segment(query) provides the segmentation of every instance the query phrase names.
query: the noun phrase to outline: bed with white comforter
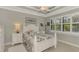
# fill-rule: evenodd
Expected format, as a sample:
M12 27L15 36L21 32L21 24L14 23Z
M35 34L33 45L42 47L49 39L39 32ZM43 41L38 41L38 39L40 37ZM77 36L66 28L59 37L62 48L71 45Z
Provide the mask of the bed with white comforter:
M24 26L23 31L23 41L27 50L27 51L32 52L39 52L44 51L44 50L49 48L53 46L56 48L56 41L57 43L56 37L56 33L52 34L53 35L42 33L40 33L39 30L38 26L37 26L33 24L28 24L30 25ZM39 33L38 34L38 32L39 32Z
M23 41L26 47L27 51L32 52L39 52L44 51L44 50L49 48L53 46L56 48L56 37L53 35L48 34L36 33L30 33L30 34L26 32L26 33L23 34Z

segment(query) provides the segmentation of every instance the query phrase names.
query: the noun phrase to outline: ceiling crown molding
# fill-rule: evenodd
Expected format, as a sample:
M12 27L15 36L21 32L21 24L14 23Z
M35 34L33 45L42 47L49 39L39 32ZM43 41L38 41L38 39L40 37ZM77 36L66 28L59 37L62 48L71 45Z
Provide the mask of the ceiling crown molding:
M51 16L55 16L60 14L64 14L64 13L71 12L73 13L75 10L79 9L79 7L78 6L65 6L63 8L60 8L60 9L56 10L55 11L47 14L46 14L46 17L51 17ZM74 11L73 11L74 10ZM73 11L73 12L72 11Z
M45 17L45 15L41 13L34 11L31 10L31 11L27 9L17 8L19 7L13 6L2 6L4 7L0 6L0 8L13 11L17 11L18 12L30 14L38 16Z
M13 11L17 11L18 12L30 14L43 17L47 17L54 16L60 14L65 13L69 11L72 12L71 10L79 9L79 7L77 6L57 6L54 8L49 9L52 10L50 12L45 14L43 13L41 13L32 9L31 10L28 8L33 8L34 7L26 6L27 8L23 9L25 8L20 8L20 6L5 6L1 7L0 5L0 8L9 10ZM37 10L38 10L38 9L37 8Z

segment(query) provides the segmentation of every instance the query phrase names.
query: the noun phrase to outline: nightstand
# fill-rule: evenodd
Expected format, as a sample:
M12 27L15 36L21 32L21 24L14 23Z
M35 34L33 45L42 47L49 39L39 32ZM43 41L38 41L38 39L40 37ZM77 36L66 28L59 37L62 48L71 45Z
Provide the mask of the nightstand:
M23 43L22 38L22 33L13 33L12 36L12 45L20 43Z

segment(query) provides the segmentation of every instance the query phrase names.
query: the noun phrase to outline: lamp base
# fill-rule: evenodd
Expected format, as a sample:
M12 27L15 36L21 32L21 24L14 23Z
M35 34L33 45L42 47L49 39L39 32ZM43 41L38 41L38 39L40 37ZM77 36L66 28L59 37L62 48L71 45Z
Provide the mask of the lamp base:
M18 33L20 32L15 32Z

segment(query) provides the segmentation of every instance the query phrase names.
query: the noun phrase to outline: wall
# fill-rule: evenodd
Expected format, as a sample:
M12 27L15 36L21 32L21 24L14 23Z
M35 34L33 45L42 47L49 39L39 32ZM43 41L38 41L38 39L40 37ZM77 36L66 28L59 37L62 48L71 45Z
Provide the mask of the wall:
M73 33L75 34L69 33L58 33L57 35L59 40L65 41L73 44L79 45L79 35L78 37L79 33Z
M77 46L75 47L79 47L79 32L76 33L72 32L57 32L57 37L59 41L72 45ZM79 9L75 9L75 10L70 11L60 14L54 16L48 17L50 18L57 17L66 16L70 16L79 15ZM62 12L61 10L60 12Z
M4 43L6 44L10 44L12 41L12 33L14 29L14 23L18 22L21 23L21 32L22 30L22 29L25 17L27 16L34 17L38 20L38 24L40 20L40 19L44 19L42 18L39 16L40 17L32 15L23 13L21 13L13 11L2 9L0 9L0 25L3 25L4 27L4 34L5 32L4 36L4 40L5 38Z
M4 31L2 26L0 26L0 52L4 51L4 43L3 45L4 41Z
M11 11L3 9L0 9L0 24L4 26L4 32L5 30L4 34L5 32L4 38L5 36L5 42L3 43L7 44L12 42L12 36L13 28L13 24L16 22L20 22L22 24L21 27L21 31L22 29L23 25L22 27L23 24L24 22L24 18L27 16L33 17L37 18L38 22L38 27L40 22L41 23L43 20L44 19L45 19L46 22L46 19L44 18L43 18L39 16L32 15L18 12ZM74 32L72 36L71 34L73 33L65 33L59 32L61 33L57 33L58 39L59 40L61 40L69 42L73 44L79 45L79 35L78 37L79 34L75 33L74 35ZM79 14L79 9L75 10L74 10L66 12L61 14L57 14L53 16L49 17L51 18L54 17L56 17L66 15L72 16L73 15ZM58 11L61 12L63 11ZM45 28L40 28L43 29ZM48 17L47 20L48 19L49 19ZM44 24L45 24L45 23L44 22Z

